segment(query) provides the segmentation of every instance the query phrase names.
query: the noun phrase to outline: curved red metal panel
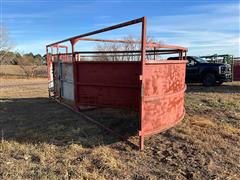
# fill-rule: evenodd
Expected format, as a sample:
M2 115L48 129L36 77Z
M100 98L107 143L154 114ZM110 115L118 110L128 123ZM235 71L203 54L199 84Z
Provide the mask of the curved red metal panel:
M173 126L182 119L185 113L184 106L184 92L186 88L185 82L185 78L186 66L187 61L148 61L144 64L142 82L143 83L142 104L141 127L139 135L143 137L147 135L155 134L165 130Z

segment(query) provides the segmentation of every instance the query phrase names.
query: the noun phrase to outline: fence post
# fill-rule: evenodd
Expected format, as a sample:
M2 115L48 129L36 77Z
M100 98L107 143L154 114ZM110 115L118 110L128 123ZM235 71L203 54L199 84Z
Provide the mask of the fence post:
M144 107L143 109L144 93L144 70L146 55L146 18L145 15L142 19L142 24L141 41L141 78L140 76L141 84L142 88L141 89L140 105L140 128L139 126L140 130L139 135L140 135L139 144L140 150L143 150L144 148L144 135L141 133L143 125L142 123L143 119L143 115Z
M78 42L74 39L72 39L71 41L70 39L72 51L72 59L73 73L73 77L74 93L74 100L75 110L79 111L77 110L79 110L78 105L78 97L77 93L78 93L77 76L77 66L75 54L75 43Z
M48 80L48 89L49 99L51 97L50 90L51 81L50 74L51 73L50 70L50 61L48 52L48 48L46 45L46 60L47 66Z

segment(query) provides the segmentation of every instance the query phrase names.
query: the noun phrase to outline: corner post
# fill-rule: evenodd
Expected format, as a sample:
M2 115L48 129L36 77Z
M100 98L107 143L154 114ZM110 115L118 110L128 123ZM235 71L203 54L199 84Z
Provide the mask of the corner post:
M142 19L142 24L141 41L141 74L141 87L142 85L141 91L140 108L140 128L139 135L140 137L139 142L139 146L140 150L143 150L144 148L144 135L141 133L143 128L143 118L144 110L143 106L144 96L144 84L145 76L144 78L145 72L144 74L144 69L146 58L146 25L147 21L145 15Z
M75 45L77 41L76 39L71 39L70 41L71 45L72 55L72 59L73 73L73 77L74 93L74 102L75 110L78 111L78 97L77 92L78 94L77 79L77 66L75 54Z
M58 70L58 76L59 90L59 100L61 103L62 99L62 87L63 89L62 84L62 62L60 60L60 56L58 52L58 47L57 49L57 56Z
M51 79L50 76L50 63L48 51L48 46L46 46L46 60L47 66L48 80L48 89L49 99L51 97L50 90Z

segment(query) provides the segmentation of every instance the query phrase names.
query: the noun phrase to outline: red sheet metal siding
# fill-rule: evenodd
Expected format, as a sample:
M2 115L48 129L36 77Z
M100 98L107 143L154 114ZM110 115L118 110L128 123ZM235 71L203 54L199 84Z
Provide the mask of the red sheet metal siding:
M140 106L140 91L141 83L139 78L141 71L141 62L86 62L80 61L76 63L76 71L77 97L77 105L86 105L107 106L116 107L133 108L139 110Z
M145 64L143 72L143 82L144 90L142 100L142 115L140 136L148 135L158 133L166 129L171 127L181 120L185 114L184 105L185 78L186 66L186 61L165 61L159 62L155 61L155 62Z
M51 75L50 68L51 70L52 60L51 62L52 56L51 55L47 53L46 57L47 59L46 58L47 62L47 67L48 77L48 81L52 80L51 79L50 77Z
M240 81L240 60L236 60L234 61L233 72L233 77L234 79L232 80L236 81Z

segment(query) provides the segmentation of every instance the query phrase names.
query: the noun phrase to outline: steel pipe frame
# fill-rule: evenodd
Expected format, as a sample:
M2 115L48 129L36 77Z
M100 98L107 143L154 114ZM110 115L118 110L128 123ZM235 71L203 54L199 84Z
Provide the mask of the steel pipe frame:
M87 41L102 42L120 43L131 43L140 44L141 42L141 41L125 40L112 40L102 39L86 38L80 38L76 39L79 41L80 40ZM179 46L165 45L159 44L161 43L151 42L146 42L146 47L164 48L174 49L183 50L183 51L187 50L186 48Z
M48 56L49 58L48 46L46 46L46 51L47 63L48 69L47 67L48 71L47 69L48 73L48 83L52 83L50 81L50 72L51 74L50 69L50 65L52 65L52 60L49 59ZM59 52L59 48L65 48L66 54L68 53L68 46L60 45L56 44L56 45L51 46L51 55L53 55L53 48L56 48L57 50L57 55L56 53L57 57L60 53ZM50 88L48 88L49 97L51 97L51 95Z
M141 50L134 50L132 51L75 51L75 54L114 54L129 53L141 53ZM170 49L163 49L159 50L161 49L157 50L158 49L154 50L146 50L146 53L152 53L157 52L155 53L159 52L159 53L163 52L164 54L164 52L168 53L166 52L173 53L177 53L181 52L180 50ZM60 56L61 55L70 55L73 53L59 53ZM52 54L53 56L57 56L58 54Z
M158 53L148 54L146 53L147 56L154 56L154 60L156 60L156 56L158 55L175 54L179 52L172 53L174 52L167 52L165 53ZM139 54L130 54L132 55L126 54L118 55L114 54L116 55L107 55L107 57L114 57L112 56L117 57L133 56L142 56ZM84 56L80 56L83 57L102 57L99 55L82 55Z
M139 131L139 136L140 136L139 141L140 150L143 150L144 148L144 135L140 135L140 134L140 132L143 126L142 121L143 117L142 116L143 108L142 99L144 96L144 89L143 82L145 77L144 76L144 68L145 62L146 50L147 32L146 26L147 20L146 22L146 17L143 17L141 35L141 60L142 64L141 69L142 67L141 72L142 72L140 76L141 84L141 88L140 111L140 121L139 126L140 124Z
M76 77L77 72L76 67L76 61L75 57L76 53L81 53L79 52L75 52L75 44L80 40L84 40L100 42L109 42L130 43L141 43L141 51L138 51L138 53L141 53L141 64L142 62L141 71L140 80L143 81L145 77L143 76L144 74L144 67L146 59L146 47L150 47L154 48L154 53L156 53L156 48L159 48L172 49L173 52L179 53L180 59L183 59L183 53L185 54L184 59L186 58L186 54L187 50L186 48L180 46L162 45L158 43L147 43L146 30L146 18L145 16L141 18L140 18L130 21L122 23L112 26L94 31L76 36L72 37L53 43L46 46L46 51L48 56L48 47L51 47L53 53L53 47L57 47L57 52L59 55L58 48L63 46L58 44L70 41L71 44L73 69L74 93L75 106L73 109L77 112L79 112L79 110L76 103L77 95L77 91L76 86L77 88ZM84 38L84 37L93 35L120 28L135 24L139 24L137 23L142 23L141 34L141 41L116 40L105 40L88 38ZM143 135L139 132L140 139L139 140L139 146L142 151L144 147L144 135ZM142 114L140 113L140 125L139 130L143 129L142 128L142 124L141 120L142 118ZM140 84L142 84L141 91L141 97L138 97L142 99L143 95L143 83ZM140 112L143 110L142 101L140 101ZM114 52L111 51L107 53L119 53L119 51ZM88 51L86 54L89 53ZM68 54L68 52L65 53Z
M75 41L79 39L80 38L81 38L92 35L97 34L108 31L115 29L121 28L127 26L143 22L143 18L145 18L144 17L140 18L126 22L115 25L105 28L94 31L87 33L72 37L50 44L46 46L48 47L52 47L51 46L59 44L64 42L71 41Z

